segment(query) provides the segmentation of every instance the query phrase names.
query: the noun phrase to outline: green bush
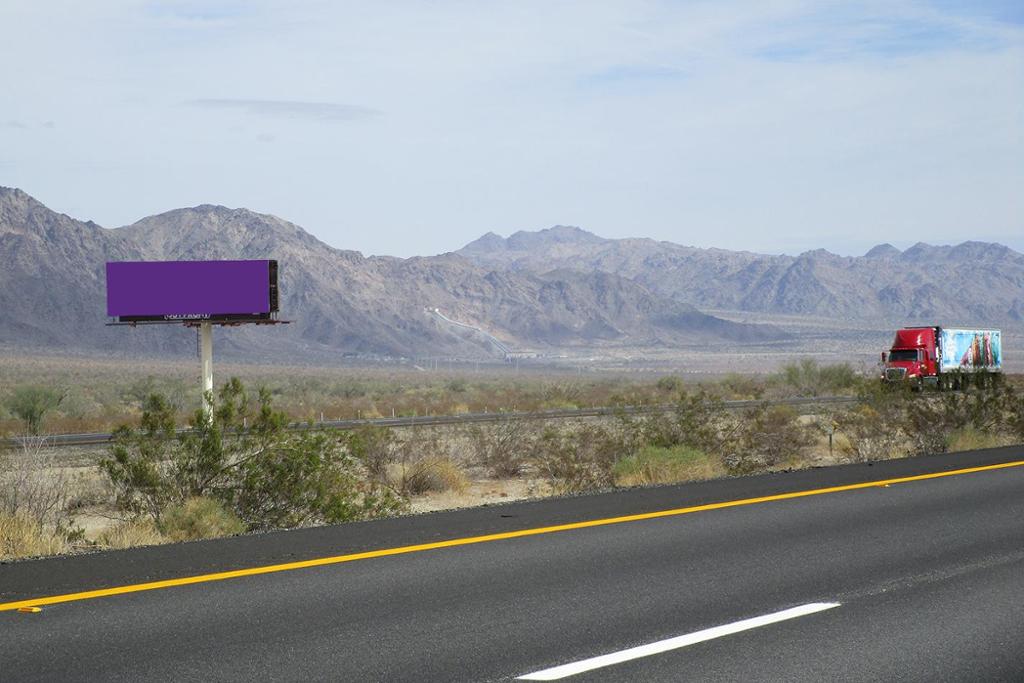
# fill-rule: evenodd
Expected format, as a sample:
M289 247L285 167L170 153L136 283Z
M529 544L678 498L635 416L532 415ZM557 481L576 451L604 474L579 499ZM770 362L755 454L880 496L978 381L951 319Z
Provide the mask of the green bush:
M578 382L557 382L540 386L540 400L543 406L554 409L561 408L575 408L580 406L583 402L583 388ZM517 392L522 393L528 391L528 387L520 386ZM522 404L526 398L522 395L518 400Z
M904 401L902 408L902 420L913 443L913 452L918 455L947 452L956 433L972 431L992 435L1005 434L1012 437L1020 402L1014 391L1006 385L968 391L966 392L947 392L937 395L927 395Z
M777 376L772 378L775 383L781 384L800 396L815 396L845 392L856 388L859 383L859 377L852 367L846 363L822 366L813 358L805 358L797 362L785 365Z
M184 500L188 495L176 496L173 457L179 450L173 409L161 394L153 394L144 401L142 418L138 430L124 425L114 432L114 442L107 457L101 460L100 467L110 480L118 507L134 515L145 515L158 520L161 511L175 499Z
M842 436L845 443L841 442L840 451L854 462L865 462L889 459L902 456L901 447L905 441L901 423L891 421L891 413L887 417L868 404L862 404L836 415L836 424L837 436Z
M609 488L614 485L613 468L622 452L622 437L602 426L590 424L564 429L546 428L534 445L532 461L538 472L547 479L553 490L563 493L579 493L592 490Z
M469 384L463 378L457 378L449 381L445 384L445 388L448 392L457 394L466 393Z
M674 483L686 481L702 480L722 476L725 472L720 462L711 458L703 452L684 446L665 447L648 446L636 454L620 459L613 467L612 471L615 483L619 486L627 486Z
M722 401L702 389L696 393L680 395L672 413L661 413L652 415L645 420L633 422L633 428L638 432L633 440L641 446L652 445L666 448L681 446L710 453L719 451L727 428L726 412Z
M673 375L673 376L660 377L656 383L656 387L659 392L670 394L676 394L683 391L684 383L682 378Z
M36 386L23 386L15 389L6 402L6 406L13 415L24 422L26 431L29 435L38 435L40 431L46 413L57 408L64 399L65 393L46 387Z
M232 379L219 392L211 419L197 410L187 431L176 435L173 409L164 397L154 394L146 400L139 430L124 426L118 430L108 456L101 461L101 467L111 482L120 509L161 522L164 510L196 497L214 498L239 518L249 530L290 527L323 522L333 523L388 514L401 507L402 501L390 491L365 483L361 461L346 447L347 440L324 431L288 431L286 415L273 409L269 391L262 390L254 402L237 379Z
M798 413L789 406L764 404L747 412L740 424L733 450L725 460L726 466L732 474L745 474L772 468L787 460L800 460L813 440L808 429L800 423Z
M737 400L758 400L762 398L765 391L764 380L759 378L754 377L737 373L729 373L720 382L722 389L726 390L731 398Z
M840 417L841 429L848 434L855 452L865 450L875 456L880 444L882 451L892 451L895 444L902 444L902 455L922 455L947 452L950 448L965 449L972 445L979 448L992 444L1024 441L1024 402L1015 388L1008 383L990 382L983 388L976 387L966 391L915 392L907 385L883 385L877 382L866 383L859 390L860 406Z
M1024 443L1024 397L1016 391L1010 386L1005 383L1002 385L1005 398L1005 410L1007 430L1016 443Z
M476 462L487 469L490 476L500 479L516 477L522 473L527 464L531 447L535 439L533 431L535 426L523 420L507 420L484 426L476 426L469 430L469 434Z
M396 459L396 446L394 434L390 429L371 425L367 425L347 432L345 436L348 450L363 464L372 483L383 486L387 485L389 480L388 468Z

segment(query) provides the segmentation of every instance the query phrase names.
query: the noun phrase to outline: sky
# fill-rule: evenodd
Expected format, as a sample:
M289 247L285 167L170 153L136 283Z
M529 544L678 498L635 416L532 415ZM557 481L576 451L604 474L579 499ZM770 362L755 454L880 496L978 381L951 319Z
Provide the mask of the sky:
M1021 0L833 2L829 0L568 1L282 1L4 0L0 7L0 185L19 187L57 211L113 228L174 208L210 203L270 213L297 223L332 246L370 254L425 255L452 251L490 230L503 235L560 224L579 226L605 237L649 237L688 245L791 254L817 248L854 256L883 241L904 248L916 242L998 241L1024 252L1024 4Z

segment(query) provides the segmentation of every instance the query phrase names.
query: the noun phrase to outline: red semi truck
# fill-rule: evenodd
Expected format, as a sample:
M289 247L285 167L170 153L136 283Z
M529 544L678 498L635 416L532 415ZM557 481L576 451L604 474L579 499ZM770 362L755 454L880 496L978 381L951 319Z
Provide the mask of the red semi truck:
M882 353L882 380L888 382L910 382L917 387L932 386L942 389L961 389L974 380L979 383L994 381L1002 370L1001 332L996 330L962 329L936 327L914 327L897 330L891 349Z

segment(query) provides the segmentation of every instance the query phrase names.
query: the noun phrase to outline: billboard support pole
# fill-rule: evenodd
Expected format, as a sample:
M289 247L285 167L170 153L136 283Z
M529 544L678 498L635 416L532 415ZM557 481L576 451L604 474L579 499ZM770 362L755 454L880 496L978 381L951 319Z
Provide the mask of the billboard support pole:
M212 323L203 321L200 325L200 343L202 390L202 403L203 411L208 421L212 419L213 406L212 405L213 377L212 356L213 352L212 331Z

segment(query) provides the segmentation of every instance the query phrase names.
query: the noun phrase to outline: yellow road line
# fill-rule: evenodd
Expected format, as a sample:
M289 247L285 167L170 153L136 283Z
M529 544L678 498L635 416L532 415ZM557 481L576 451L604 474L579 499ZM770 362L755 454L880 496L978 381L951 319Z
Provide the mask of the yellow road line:
M491 534L328 557L228 571L59 595L33 598L0 604L0 611L10 611L25 607L39 607L62 603L252 576L439 549L595 527L669 517L699 512L856 490L1024 466L1024 460L1012 462L853 484L793 492L615 517Z

